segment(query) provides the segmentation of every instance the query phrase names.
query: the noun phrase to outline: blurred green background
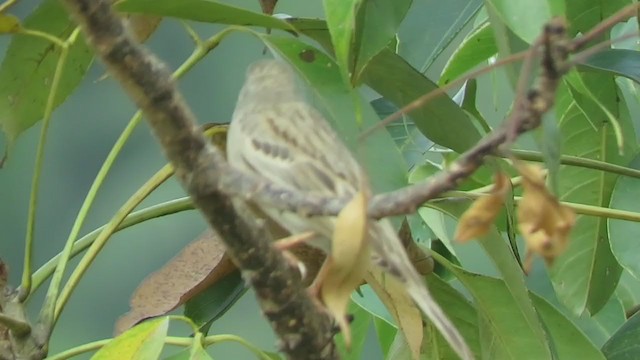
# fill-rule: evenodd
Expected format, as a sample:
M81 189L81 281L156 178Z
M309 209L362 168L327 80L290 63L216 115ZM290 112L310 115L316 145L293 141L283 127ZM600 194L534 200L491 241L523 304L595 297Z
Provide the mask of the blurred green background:
M100 63L95 63L79 89L55 112L48 139L38 211L34 260L37 268L61 250L86 193L111 146L135 111L135 107L112 79L97 81L106 72ZM114 321L128 310L128 298L139 282L163 264L205 229L205 223L194 210L144 223L116 234L101 253L72 296L55 330L50 347L50 354L88 342L111 337ZM180 87L200 122L226 122L230 118L247 65L263 56L263 47L254 37L234 33L180 81ZM10 266L10 284L20 284L27 209L40 124L22 134L0 174L0 258ZM81 234L85 234L104 224L130 195L166 162L146 124L142 123L124 149L99 194ZM416 1L403 27L404 39L417 46L402 48L403 54L416 68L425 70L435 81L446 59L447 51L435 57L434 51L441 42L452 36L459 38L465 34L425 33L411 30L424 28L422 14L437 7L442 13L431 18L443 24L430 24L430 29L447 29L451 24L449 20L460 4L474 2L461 0L443 4L435 0ZM275 340L249 292L212 327L211 334L231 333L244 337L263 349L275 349ZM146 44L174 70L194 49L180 21L167 19ZM301 17L323 17L322 1L280 0L276 12ZM184 196L184 192L172 179L155 192L141 207ZM221 358L254 358L248 351L235 344L223 344L210 347L211 353ZM23 0L11 11L22 19L40 3L33 0ZM191 23L202 37L209 37L222 27ZM37 315L46 285L30 300L30 310L33 316ZM257 11L261 8L256 0L237 0L228 3ZM503 112L510 99L507 95L497 107L494 99L488 101L490 112ZM5 51L11 37L0 37L0 51ZM187 332L179 325L173 325L170 333ZM433 65L424 60L437 58ZM72 261L68 272L78 261Z

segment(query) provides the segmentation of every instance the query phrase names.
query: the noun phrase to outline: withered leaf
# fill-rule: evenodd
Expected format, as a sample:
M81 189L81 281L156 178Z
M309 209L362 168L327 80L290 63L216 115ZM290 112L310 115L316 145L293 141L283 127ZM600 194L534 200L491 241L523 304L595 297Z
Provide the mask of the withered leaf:
M136 289L130 300L130 311L118 319L114 332L118 335L142 320L164 314L178 307L204 289L232 273L236 268L231 261L225 254L224 246L219 239L211 230L208 230L188 245L177 255L160 269L147 277Z
M321 298L328 311L336 320L343 334L347 348L350 349L351 335L346 313L351 294L361 283L370 264L370 247L367 234L367 197L363 192L359 192L342 210L337 217L335 229L332 241L332 250L327 259L326 267L326 274L323 279L320 290Z
M516 163L516 167L522 176L523 195L517 209L518 227L527 244L527 259L525 263L525 272L530 268L532 253L543 257L548 265L552 264L554 259L564 251L568 244L570 232L575 223L575 214L571 209L561 204L546 188L544 180L544 171L539 166Z
M261 6L262 12L269 15L272 15L274 11L275 7L277 3L277 0L259 0L259 2Z
M494 186L490 194L476 199L459 220L455 235L455 239L460 242L466 242L472 239L485 235L490 229L503 206L505 197L510 188L510 182L506 175L498 172L495 176L495 181Z

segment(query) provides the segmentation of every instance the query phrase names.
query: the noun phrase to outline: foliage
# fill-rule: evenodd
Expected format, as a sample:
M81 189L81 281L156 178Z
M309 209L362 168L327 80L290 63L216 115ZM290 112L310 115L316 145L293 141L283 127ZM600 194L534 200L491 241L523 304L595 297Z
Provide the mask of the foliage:
M528 215L515 220L514 208L522 200L530 214L537 211L527 200L527 177L522 194L515 171L505 160L493 159L451 193L429 203L407 219L415 239L430 236L437 262L436 273L425 277L432 291L479 359L554 358L624 359L640 357L637 343L640 276L638 234L640 179L637 109L640 54L637 46L612 45L590 57L576 55L577 65L559 86L555 107L532 137L515 144L514 155L522 159L545 164L548 190L543 194L560 214L571 208L578 216L565 244L565 227L561 249L533 264L533 271L525 276L520 259L526 242L516 234L517 227L536 230ZM272 16L212 0L149 0L122 0L114 6L131 19L145 40L161 21L182 23L195 44L195 51L174 74L179 79L206 57L216 57L214 49L234 32L257 38L272 54L292 64L310 90L312 99L366 167L377 192L388 191L427 179L472 146L507 116L494 102L519 96L518 70L533 71L514 62L492 70L492 75L465 82L454 97L439 96L387 126L386 130L369 131L382 118L441 85L449 84L479 67L507 57L532 45L551 16L565 16L572 36L585 33L633 1L583 1L463 0L440 2L324 0L325 19ZM114 233L147 220L191 208L186 198L132 211L172 174L170 166L163 168L135 193L100 229L81 237L80 231L108 172L142 116L134 115L99 171L60 254L32 274L33 229L46 139L52 112L74 92L89 70L94 55L57 0L43 0L26 19L0 15L0 30L13 36L0 66L0 120L9 156L23 131L43 121L27 223L24 274L16 300L22 304L51 277L38 322L52 330L82 277ZM108 341L99 341L50 356L60 360L100 348L95 358L159 358L166 343L185 347L167 358L208 359L204 348L225 341L237 341L263 360L282 356L261 350L249 340L226 334L209 335L211 325L244 293L244 284L217 246L202 246L202 238L146 281L132 299L131 324L184 306L184 316L171 316L145 322ZM366 285L351 295L348 312L355 315L347 349L340 334L338 342L344 359L361 358L369 330L374 329L379 352L386 358L455 358L454 353L431 325L407 321L398 325ZM469 205L482 220L482 231L464 235L464 240L475 239L478 245L454 242L457 219L469 223ZM183 320L193 329L194 338L169 337L168 320ZM622 31L636 33L636 19L603 31L598 40L605 41ZM469 200L499 190L499 206L489 196L490 210ZM511 178L515 190L506 189L504 176L492 191L493 174L498 168ZM208 39L201 39L191 27L196 21L210 32L223 27ZM218 145L224 141L224 127L214 126L207 130ZM416 34L442 39L434 48L422 49L424 39ZM69 259L83 255L69 277L65 270ZM424 325L422 343L409 335ZM153 293L169 294L156 307ZM373 99L362 94L366 86L378 94ZM408 28L405 23L417 16L425 18ZM606 326L598 312L610 311ZM594 328L619 329L603 335ZM336 312L342 314L345 306L340 299ZM499 92L497 82L509 89Z

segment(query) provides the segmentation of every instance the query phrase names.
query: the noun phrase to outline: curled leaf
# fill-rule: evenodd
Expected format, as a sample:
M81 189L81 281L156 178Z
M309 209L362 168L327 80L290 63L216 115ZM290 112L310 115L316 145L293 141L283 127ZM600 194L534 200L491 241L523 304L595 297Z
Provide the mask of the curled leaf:
M575 214L571 209L563 205L547 190L544 180L545 176L543 169L537 166L520 164L516 163L516 167L522 176L523 195L517 209L518 227L527 244L527 261L525 261L525 272L529 269L532 253L543 257L548 265L552 264L554 259L564 251L568 244L570 232L575 223Z
M477 199L461 217L458 224L455 235L455 239L460 242L466 242L472 239L482 236L488 232L503 206L505 197L510 188L510 182L506 175L502 173L496 173L494 186L490 194Z
M327 260L326 274L323 279L320 291L322 301L330 313L336 320L345 339L345 344L348 350L351 343L351 335L346 313L351 294L361 283L369 267L370 261L370 247L367 234L367 197L363 192L359 192L342 210L337 218L332 243L332 250Z

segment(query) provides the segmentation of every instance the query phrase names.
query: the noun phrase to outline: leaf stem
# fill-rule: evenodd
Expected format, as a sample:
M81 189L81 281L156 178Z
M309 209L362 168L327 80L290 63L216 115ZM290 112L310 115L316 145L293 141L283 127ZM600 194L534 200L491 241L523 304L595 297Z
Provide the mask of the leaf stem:
M6 0L5 2L0 5L0 14L3 13L12 6L16 4L18 0Z
M561 164L592 169L636 178L640 178L640 170L638 170L601 161L574 156L566 155L561 155L560 160ZM524 150L520 150L512 149L512 153L522 160L541 162L545 160L540 152Z
M25 35L32 36L44 39L53 43L62 49L67 48L68 42L48 33L37 30L29 29L21 27L17 33ZM77 31L78 27L74 32Z
M18 300L21 302L25 301L31 291L32 271L33 244L35 235L35 226L38 200L39 196L40 183L44 161L44 153L46 145L47 137L58 88L60 84L69 51L69 46L73 44L77 38L80 30L77 27L70 35L65 42L61 42L58 38L54 37L55 41L51 40L60 47L60 56L56 65L51 86L51 90L48 96L43 115L42 126L37 147L30 196L27 219L27 225L25 239L25 245L24 262L22 278Z
M204 347L217 343L232 341L240 344L244 346L262 360L273 360L267 354L244 339L238 336L232 335L212 335L204 338L202 342ZM47 360L65 360L89 352L98 350L114 339L104 339L102 340L96 341L78 346L48 357ZM167 336L164 340L166 345L188 347L193 344L194 338L190 337L181 337Z
M189 197L184 197L152 206L146 208L129 214L116 230L116 232L120 231L132 226L160 217L194 209L193 205ZM36 291L41 286L44 281L52 275L63 254L61 252L53 257L37 270L33 275L32 291ZM73 258L91 245L106 226L105 224L77 240L74 244L69 258Z
M155 174L124 203L102 230L73 271L61 292L55 304L55 311L53 312L52 323L54 324L59 317L61 312L81 278L95 259L106 243L129 214L145 199L156 189L173 174L173 166L166 165ZM66 245L57 268L54 274L54 280L58 273L58 269L69 260L74 241L69 241Z

